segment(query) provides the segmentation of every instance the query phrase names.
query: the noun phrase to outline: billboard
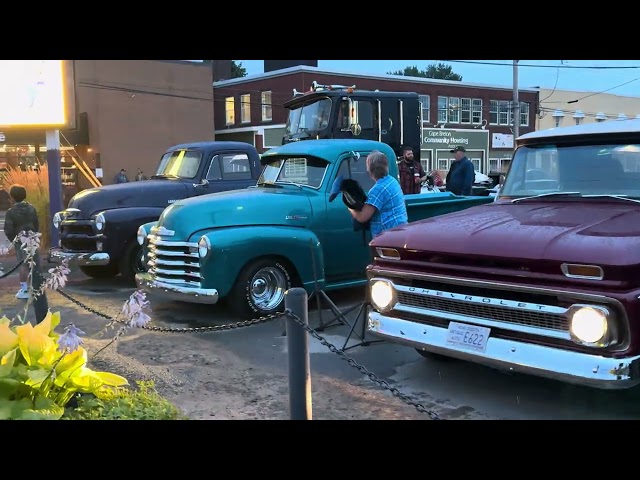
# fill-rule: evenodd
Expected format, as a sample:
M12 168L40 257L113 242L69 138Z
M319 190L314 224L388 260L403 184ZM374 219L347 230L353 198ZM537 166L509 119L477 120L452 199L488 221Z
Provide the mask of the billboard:
M73 61L65 60L0 60L0 128L75 128L75 83L73 67Z

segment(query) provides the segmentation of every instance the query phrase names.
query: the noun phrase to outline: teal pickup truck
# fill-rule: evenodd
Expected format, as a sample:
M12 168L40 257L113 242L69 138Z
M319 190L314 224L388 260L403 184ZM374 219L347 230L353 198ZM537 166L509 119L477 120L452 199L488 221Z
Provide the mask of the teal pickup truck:
M234 191L215 193L178 201L165 209L157 222L144 223L138 230L138 241L145 251L148 271L136 275L136 284L152 297L196 303L214 304L225 298L237 315L253 317L283 310L285 291L293 286L302 286L311 294L317 284L320 289L328 290L367 285L366 267L371 261L369 232L355 231L352 218L342 200L328 201L332 185L339 175L357 180L367 192L374 183L367 172L366 157L373 150L383 151L390 160L390 175L398 177L394 151L386 143L356 139L316 139L294 142L271 149L262 155L261 162L264 167L256 186ZM460 210L493 201L492 197L462 197L446 192L408 195L406 201L410 222Z

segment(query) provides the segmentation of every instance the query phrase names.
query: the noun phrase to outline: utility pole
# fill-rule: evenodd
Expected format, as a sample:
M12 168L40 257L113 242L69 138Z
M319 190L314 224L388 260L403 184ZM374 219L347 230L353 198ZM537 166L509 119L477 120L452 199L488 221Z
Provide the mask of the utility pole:
M518 64L519 60L513 60L513 97L512 120L513 124L514 144L515 147L515 139L517 139L519 135L520 115L520 105L518 91Z

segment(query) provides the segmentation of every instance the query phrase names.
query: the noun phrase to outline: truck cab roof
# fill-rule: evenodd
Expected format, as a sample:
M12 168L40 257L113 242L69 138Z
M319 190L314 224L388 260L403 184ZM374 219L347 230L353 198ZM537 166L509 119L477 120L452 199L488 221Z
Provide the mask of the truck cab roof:
M322 159L330 163L336 162L343 153L351 151L369 151L378 150L386 154L389 158L390 168L395 162L395 157L392 149L384 143L372 140L354 139L313 139L289 143L281 146L275 147L262 154L260 163L265 164L270 162L270 157L278 155L284 155L288 156L297 155L312 155Z
M606 135L623 136L626 134L636 134L640 133L640 119L634 119L624 120L612 120L599 123L595 123L553 128L535 131L518 137L517 142L522 144L529 143L536 143L540 140L551 139L576 139L583 136Z
M256 151L254 146L246 142L228 141L203 141L201 142L197 142L185 143L174 145L168 148L166 152L183 149L200 149L209 151L212 150L227 150L231 149L233 150Z

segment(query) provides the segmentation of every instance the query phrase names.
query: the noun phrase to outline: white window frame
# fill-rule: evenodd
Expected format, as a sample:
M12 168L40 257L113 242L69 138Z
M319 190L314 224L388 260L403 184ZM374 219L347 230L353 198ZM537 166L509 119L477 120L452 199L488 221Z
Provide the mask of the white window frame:
M512 115L511 108L511 101L502 100L498 102L498 124L502 126L511 126L511 119Z
M448 123L449 97L442 96L438 96L438 112L437 123Z
M261 118L263 122L268 121L272 121L272 91L261 91Z
M520 126L528 127L529 125L530 108L530 104L527 102L520 102Z
M241 123L251 123L251 103L250 105L251 98L250 94L244 94L240 96L241 104Z
M471 114L472 108L471 106L472 102L472 98L460 98L460 124L471 124ZM466 121L465 117L466 115Z
M419 100L421 104L421 109L422 121L423 127L430 124L430 95L420 95Z
M227 126L235 124L235 101L234 97L225 97L225 122Z
M499 113L499 102L496 100L490 100L490 109L489 124L492 125L498 125Z
M459 97L449 97L449 107L448 111L449 117L448 123L459 124L460 122L460 108L461 106Z
M471 104L471 120L472 124L477 125L482 124L483 118L483 110L482 112L483 104L483 99L473 98Z

